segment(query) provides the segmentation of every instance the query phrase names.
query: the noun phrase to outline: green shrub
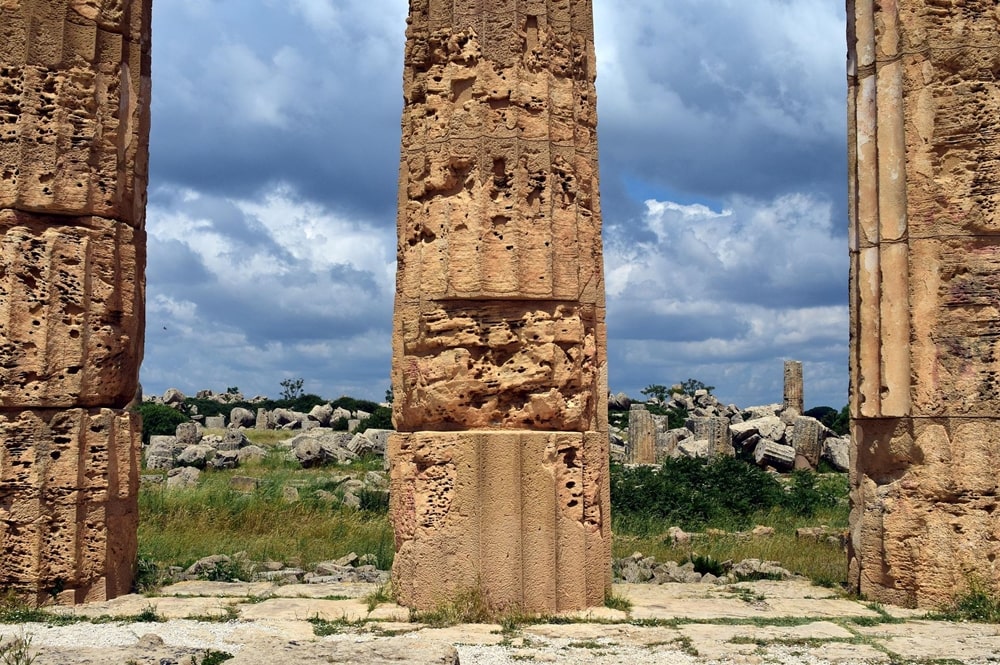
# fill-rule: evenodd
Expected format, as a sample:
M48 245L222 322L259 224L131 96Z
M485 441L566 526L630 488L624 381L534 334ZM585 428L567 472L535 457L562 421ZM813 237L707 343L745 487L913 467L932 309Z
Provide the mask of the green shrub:
M713 460L690 458L666 459L660 468L648 467L625 468L613 463L611 470L611 489L613 513L619 526L632 533L648 533L661 529L663 524L676 525L685 530L699 530L707 526L735 529L750 527L756 515L774 510L783 510L794 517L811 517L821 510L837 509L845 505L847 493L846 477L842 474L821 477L810 471L796 471L786 483L753 465L732 457L720 457Z
M148 444L152 435L174 435L178 425L189 420L187 416L171 407L166 405L149 402L143 402L135 409L142 416L142 437L143 443Z
M364 432L368 429L393 429L391 418L392 413L390 409L381 406L377 406L370 416L361 420L357 427L352 431L356 433Z

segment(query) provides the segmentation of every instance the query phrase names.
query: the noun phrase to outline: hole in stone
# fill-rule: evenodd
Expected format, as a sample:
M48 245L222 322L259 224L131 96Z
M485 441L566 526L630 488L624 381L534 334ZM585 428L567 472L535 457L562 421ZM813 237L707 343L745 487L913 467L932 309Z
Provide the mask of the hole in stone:
M578 500L574 499L567 503L567 507L570 508L576 507L579 504Z
M525 50L530 52L537 47L539 40L538 16L526 16L525 35Z
M57 460L60 458L61 454L59 451L53 451L49 454L52 460Z

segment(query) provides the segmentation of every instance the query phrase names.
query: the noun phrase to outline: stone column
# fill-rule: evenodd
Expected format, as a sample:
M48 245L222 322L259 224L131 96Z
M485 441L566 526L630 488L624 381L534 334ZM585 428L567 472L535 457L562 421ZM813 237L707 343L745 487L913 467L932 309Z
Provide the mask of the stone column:
M1000 188L1000 64L1000 13L992 0L934 4L916 0L848 0L851 302L851 410L854 445L851 463L852 502L849 577L854 589L876 601L931 607L948 601L974 577L1000 591L1000 540L997 536L998 482L1000 475L1000 300Z
M722 417L697 417L688 419L688 427L693 433L694 440L708 440L708 458L714 458L720 456L734 456L735 452L729 419Z
M643 404L632 404L629 413L629 463L636 464L656 464L656 424L652 415Z
M480 592L492 606L549 612L602 604L610 579L610 542L605 311L598 192L594 45L591 0L500 0L490 3L411 0L405 57L403 131L398 214L398 263L393 356L394 422L399 432L390 439L392 517L398 546L393 571L394 587L402 604L426 610L468 591Z
M793 410L800 416L804 411L803 367L801 362L797 361L784 361L784 401L783 406L785 411Z
M10 0L0 3L0 441L0 586L40 598L76 602L105 599L129 592L135 565L140 421L127 410L137 392L143 340L145 238L144 221L149 119L149 0L98 3L73 0Z

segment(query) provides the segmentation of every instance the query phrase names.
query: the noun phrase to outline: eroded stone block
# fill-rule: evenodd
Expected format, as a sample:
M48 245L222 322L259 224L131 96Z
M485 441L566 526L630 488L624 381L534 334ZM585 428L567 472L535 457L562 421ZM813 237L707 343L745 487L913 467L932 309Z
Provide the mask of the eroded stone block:
M126 593L130 590L137 549L136 532L138 524L138 466L142 427L137 417L122 411L77 409L65 411L0 411L0 439L5 443L0 453L0 546L5 554L0 572L0 585L49 599L54 595L71 602L98 600Z
M150 14L149 1L93 0L20 0L0 4L0 206L50 214L97 215L143 226L148 159L150 72L148 40Z
M402 354L397 367L402 398L394 402L396 428L404 431L509 428L560 431L586 431L596 428L596 395L600 373L595 308L562 303L510 301L500 302L442 301L418 312L415 308L396 309L403 324Z
M396 536L397 555L393 570L394 586L403 605L429 610L464 591L481 590L495 608L520 608L530 611L555 611L601 604L611 574L604 562L610 555L609 485L605 476L608 438L602 434L479 431L468 432L393 434L390 438L391 510Z
M74 218L50 217L0 209L0 408L23 408L125 406L135 397L142 354L144 314L144 284L145 234L121 223L96 217Z

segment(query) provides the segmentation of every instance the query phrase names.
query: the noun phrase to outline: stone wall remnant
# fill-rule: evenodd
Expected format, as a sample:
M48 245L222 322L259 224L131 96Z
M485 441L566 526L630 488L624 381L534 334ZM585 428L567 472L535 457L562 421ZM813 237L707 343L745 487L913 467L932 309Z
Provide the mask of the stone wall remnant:
M109 598L130 591L136 556L137 505L140 423L127 407L137 394L144 328L145 207L149 118L150 0L93 3L61 0L17 0L0 3L0 442L0 586L42 599L76 602Z
M392 513L397 549L393 572L395 590L404 605L428 610L468 590L479 590L493 606L548 612L600 605L611 582L605 312L596 141L595 65L591 0L459 4L411 0L404 68L404 106L398 214L397 278L393 346L394 423L399 432L390 438Z
M1000 539L997 535L997 509L1000 504L1000 368L998 278L1000 263L1000 52L1000 15L993 0L933 3L909 0L888 3L848 0L848 30L851 298L852 531L849 546L849 578L853 588L874 601L931 608L948 602L974 578L1000 591Z

